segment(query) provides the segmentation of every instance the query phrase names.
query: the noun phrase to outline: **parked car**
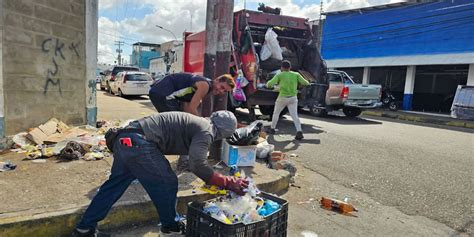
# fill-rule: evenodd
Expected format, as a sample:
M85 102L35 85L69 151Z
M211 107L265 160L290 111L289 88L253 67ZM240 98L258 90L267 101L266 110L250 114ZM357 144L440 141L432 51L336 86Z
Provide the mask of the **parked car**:
M149 90L151 85L153 84L153 80L151 76L147 73L143 72L131 71L123 71L118 73L115 77L115 81L110 84L111 89L111 93L119 96L136 95L148 95Z
M457 89L451 109L451 117L461 119L470 120L474 120L474 86L471 86L459 85Z
M326 105L323 107L319 107L314 105L309 108L311 113L316 116L323 116L327 114L327 112L333 111L341 109L346 116L353 117L360 115L363 109L374 109L382 106L381 97L381 85L371 85L355 84L351 77L345 71L332 70L328 70L329 84L329 88L327 89L325 101Z
M111 93L111 89L110 84L115 81L115 77L119 72L126 71L139 71L139 68L137 67L125 66L115 66L111 69L109 69L101 73L103 76L101 80L100 87L101 90L106 90L110 93Z

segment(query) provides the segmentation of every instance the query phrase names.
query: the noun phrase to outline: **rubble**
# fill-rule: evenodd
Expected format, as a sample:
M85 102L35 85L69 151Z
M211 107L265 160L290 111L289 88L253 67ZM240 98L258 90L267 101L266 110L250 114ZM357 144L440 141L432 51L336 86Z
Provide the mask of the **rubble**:
M131 120L123 121L118 120L110 121L98 121L96 127L88 126L72 127L57 119L53 118L45 123L30 129L26 132L22 132L15 135L12 139L14 144L10 151L24 154L26 159L32 160L49 158L54 156L68 160L83 159L87 161L99 160L111 155L106 146L104 135L107 130L111 128L123 127L128 124ZM41 163L41 160L34 163Z

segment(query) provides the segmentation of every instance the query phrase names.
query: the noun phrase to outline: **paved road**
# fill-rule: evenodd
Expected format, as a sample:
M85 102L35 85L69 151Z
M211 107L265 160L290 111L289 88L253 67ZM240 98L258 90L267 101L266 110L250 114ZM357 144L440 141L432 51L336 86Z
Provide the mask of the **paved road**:
M455 130L431 127L397 121L363 118L351 119L340 116L330 116L326 118L316 118L303 114L302 119L306 139L298 144L292 141L294 128L290 119L280 121L278 134L269 139L278 149L298 154L303 167L327 179L334 184L366 195L375 202L411 216L427 217L435 223L443 223L450 227L459 231L474 234L473 214L474 206L474 171L474 136L471 130ZM143 98L134 98L132 100L150 108L151 103Z
M304 166L326 177L330 180L341 185L354 188L367 194L375 200L385 205L394 207L406 214L424 216L443 223L459 231L469 231L472 235L474 228L473 222L474 186L474 137L472 130L458 131L401 123L397 121L386 121L371 119L352 119L336 116L316 120L312 117L303 115L304 130L309 131L306 141L294 146L294 143L286 144L287 138L275 136L276 143L291 150L298 148L297 153L304 158ZM282 129L281 133L285 134L293 131L291 121L287 120L280 124Z

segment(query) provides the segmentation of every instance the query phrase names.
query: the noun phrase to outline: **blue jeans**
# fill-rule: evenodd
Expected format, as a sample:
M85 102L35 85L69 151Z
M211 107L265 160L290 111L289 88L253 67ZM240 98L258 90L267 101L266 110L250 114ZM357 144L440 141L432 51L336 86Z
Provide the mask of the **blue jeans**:
M108 180L102 185L84 214L77 228L84 229L95 229L98 222L104 219L114 203L121 197L133 180L138 179L152 200L158 212L160 220L163 226L170 227L174 227L176 223L175 219L177 215L176 210L176 206L178 186L178 180L168 161L158 148L156 144L145 140L144 135L132 132L122 132L116 138L114 144L114 161L111 170L111 174ZM120 138L130 137L132 144L131 148L120 143Z

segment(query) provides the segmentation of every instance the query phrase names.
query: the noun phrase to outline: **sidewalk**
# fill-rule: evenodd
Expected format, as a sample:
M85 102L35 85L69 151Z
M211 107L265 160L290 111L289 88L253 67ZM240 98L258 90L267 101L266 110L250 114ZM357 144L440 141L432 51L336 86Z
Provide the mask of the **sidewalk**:
M455 119L443 114L426 113L411 111L392 111L380 109L373 110L369 110L363 111L362 116L370 116L381 117L400 120L407 121L447 126L463 128L474 129L474 121L463 120L459 119Z
M30 160L24 160L22 154L12 153L7 153L0 156L0 161L11 161L19 166L14 170L0 173L0 183L2 187L0 194L0 236L62 236L70 234L80 217L99 187L108 177L113 160L109 158L96 161L86 161L80 160L68 162L63 162L50 157L45 163L35 163ZM100 228L111 229L134 224L152 222L157 220L157 215L155 209L146 193L139 183L134 183L127 190L111 211L106 219L99 224ZM116 118L125 119L135 119L156 112L138 103L98 92L99 120ZM280 193L289 187L289 172L272 170L261 164L257 164L253 169L245 171L251 175L262 190L273 193ZM204 200L212 197L208 194L203 192L198 189L203 182L191 173L184 173L179 176L178 211L184 213L188 202L194 200ZM176 156L168 156L173 168L175 166Z

